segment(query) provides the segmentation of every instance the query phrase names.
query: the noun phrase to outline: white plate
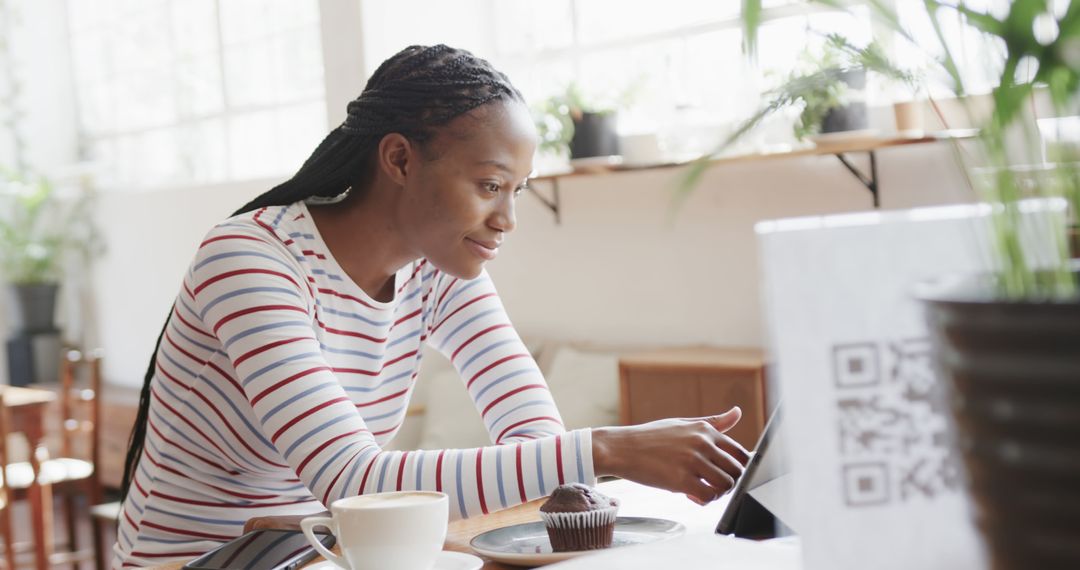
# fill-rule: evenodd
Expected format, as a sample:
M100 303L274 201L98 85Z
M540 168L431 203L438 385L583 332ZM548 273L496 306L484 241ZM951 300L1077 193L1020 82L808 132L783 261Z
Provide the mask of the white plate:
M843 131L807 136L808 140L812 141L817 147L845 144L856 144L870 142L875 142L881 138L881 132L877 129L860 129L862 130Z
M534 566L553 563L596 551L553 552L543 522L535 522L506 527L486 532L474 537L470 544L476 552L498 562L515 565ZM680 523L664 519L640 517L617 517L612 548L655 542L680 536L685 533L685 527Z
M438 556L431 570L478 570L482 568L484 561L478 557L471 554L451 551L442 551ZM304 570L341 570L338 566L332 562L328 561L323 562L304 567Z

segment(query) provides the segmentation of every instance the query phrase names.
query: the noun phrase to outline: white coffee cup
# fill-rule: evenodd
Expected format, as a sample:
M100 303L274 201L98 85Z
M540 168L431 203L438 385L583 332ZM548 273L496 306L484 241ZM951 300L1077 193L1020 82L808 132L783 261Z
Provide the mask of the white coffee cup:
M427 570L432 567L443 547L447 531L449 502L446 494L438 492L416 491L403 491L356 496L336 500L330 506L331 517L309 517L301 520L301 528L311 544L327 559L347 570ZM342 555L338 556L319 543L314 534L315 528L327 527L336 538Z

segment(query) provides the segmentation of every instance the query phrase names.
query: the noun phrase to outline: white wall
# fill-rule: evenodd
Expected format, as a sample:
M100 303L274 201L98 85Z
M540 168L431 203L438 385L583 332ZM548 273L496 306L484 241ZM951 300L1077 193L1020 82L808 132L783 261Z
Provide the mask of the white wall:
M753 223L764 219L869 209L870 196L832 155L712 167L671 225L667 224L670 192L678 171L665 170L562 179L562 226L530 195L519 198L518 225L490 269L514 323L525 335L639 344L705 343L727 345L760 345L764 336L758 297L759 281ZM114 382L139 385L155 339L175 296L188 263L205 231L274 181L208 188L186 188L143 194L111 194L103 197L101 219L111 249L95 270L103 346L107 352L106 378ZM967 200L946 144L887 149L879 153L879 172L883 189L883 206L894 209ZM538 182L541 193L551 191Z

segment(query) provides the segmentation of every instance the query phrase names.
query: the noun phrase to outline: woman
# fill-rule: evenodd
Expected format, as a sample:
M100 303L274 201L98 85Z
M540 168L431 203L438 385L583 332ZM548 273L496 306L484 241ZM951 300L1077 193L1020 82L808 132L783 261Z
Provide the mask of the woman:
M718 417L566 432L540 373L509 322L483 265L497 255L500 243L515 227L514 202L525 185L537 141L524 101L505 76L471 53L441 46L407 48L380 65L359 97L348 105L348 119L328 135L293 178L257 198L208 233L191 264L148 370L125 477L127 487L116 548L116 566L140 566L193 557L239 535L245 521L254 516L315 513L340 497L398 489L436 489L449 494L454 518L484 513L544 496L560 483L593 481L597 475L616 475L687 494L704 503L731 489L748 456L725 432L740 418L738 408ZM406 452L381 450L402 424L425 341L443 351L459 372L496 445L479 449Z

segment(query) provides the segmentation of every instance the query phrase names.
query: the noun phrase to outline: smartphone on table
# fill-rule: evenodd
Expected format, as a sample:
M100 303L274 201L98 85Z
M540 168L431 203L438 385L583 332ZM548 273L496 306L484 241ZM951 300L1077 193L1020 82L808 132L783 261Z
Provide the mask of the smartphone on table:
M295 570L319 555L300 530L259 529L249 532L201 556L185 565L183 570ZM326 548L332 548L335 542L334 536L329 534L315 534Z

